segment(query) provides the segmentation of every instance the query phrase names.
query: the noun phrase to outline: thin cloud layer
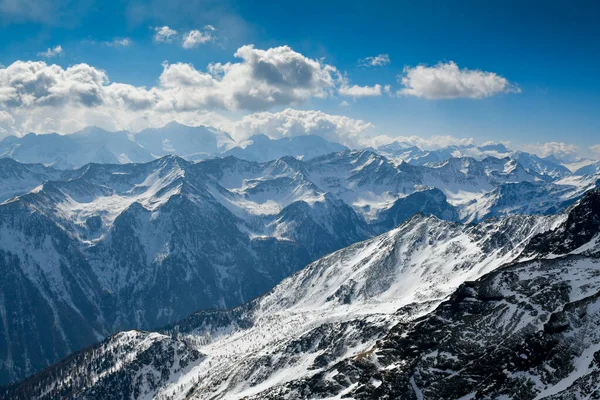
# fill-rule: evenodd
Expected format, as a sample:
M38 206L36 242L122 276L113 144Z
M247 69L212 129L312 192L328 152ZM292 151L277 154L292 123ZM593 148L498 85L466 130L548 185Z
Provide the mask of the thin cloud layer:
M461 98L480 99L490 97L502 93L520 93L519 87L493 72L487 72L478 70L460 69L456 63L451 61L447 63L439 63L432 67L421 65L414 67L406 67L400 81L404 87L397 92L398 95L413 96L432 100Z
M223 128L229 131L239 140L255 134L264 134L275 139L286 137L309 135L318 135L330 141L341 143L351 147L360 147L363 139L374 127L371 123L343 116L327 114L323 112L314 110L303 111L305 110L286 109L277 113L266 112L256 113L244 116L241 120Z
M390 64L391 62L390 58L388 54L378 54L380 55L369 57L367 57L363 59L359 60L358 64L361 66L366 67L381 67Z
M568 144L563 142L548 142L546 143L534 143L523 145L523 150L534 153L542 157L553 156L560 160L567 162L572 162L578 157L578 147L572 144Z
M128 47L132 45L133 41L129 38L125 37L127 38L116 38L111 41L104 43L108 46L115 47Z
M379 135L372 138L365 138L364 145L376 147L394 142L400 142L415 146L423 150L435 150L451 146L466 146L473 145L476 141L472 138L461 138L450 135L436 135L426 138L414 135L410 136L397 136Z

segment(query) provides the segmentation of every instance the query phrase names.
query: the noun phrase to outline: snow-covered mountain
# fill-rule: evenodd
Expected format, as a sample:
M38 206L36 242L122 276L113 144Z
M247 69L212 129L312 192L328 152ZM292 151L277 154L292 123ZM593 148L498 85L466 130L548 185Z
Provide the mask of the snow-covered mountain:
M22 164L10 158L0 158L0 203L12 197L27 193L46 181L59 179L68 174L65 172L46 167L40 164Z
M2 342L5 346L0 371L3 382L23 376L73 351L92 343L117 330L127 328L151 328L177 320L197 309L234 306L255 297L312 260L332 251L371 236L371 231L361 225L356 213L342 202L324 195L306 202L298 200L276 212L264 215L248 211L241 195L224 187L205 173L206 164L192 164L173 155L145 164L90 164L62 179L39 181L46 178L21 174L28 180L21 186L0 186L14 196L15 188L27 191L36 183L36 188L0 204L0 248L3 276L11 278L2 285ZM13 164L28 172L36 170L10 160L4 164Z
M501 184L493 190L462 204L458 208L459 220L466 222L474 222L483 220L491 217L516 214L533 215L547 215L559 212L572 204L586 192L600 186L600 175L571 176L552 183L546 183L522 181L523 182Z
M41 373L47 376L59 376L62 383L56 386L60 393L73 391L83 398L108 398L118 393L138 393L140 397L209 398L242 398L302 376L309 376L339 361L367 350L398 321L415 318L431 310L466 279L473 279L516 257L533 235L556 224L560 218L513 217L476 226L465 226L418 215L393 231L326 256L275 287L271 292L248 304L229 311L199 312L153 336L132 332L116 335L92 350L63 362L59 373ZM138 369L133 367L145 359L163 359L161 346L149 355L136 350L127 356L112 354L126 338L134 343L124 345L134 349L153 346L153 341L165 341L164 334L175 338L184 347L183 354L199 353L198 358L184 368L170 362L165 378L150 365ZM100 363L95 357L111 360L93 375L69 377L75 366ZM129 386L123 391L110 383L121 373ZM74 388L70 382L96 382ZM58 392L49 391L50 398ZM150 384L162 380L159 385Z
M301 377L283 385L272 387L251 398L269 399L340 398L368 399L387 398L496 398L556 399L595 398L600 384L598 357L600 339L597 327L600 320L600 278L598 257L600 253L600 191L596 190L585 197L556 229L534 236L518 259L474 281L465 282L444 302L432 312L420 318L400 322L370 349L356 357L348 358L308 377Z
M146 162L154 159L149 151L133 140L128 132L123 131L117 132L108 132L98 128L91 127L70 135L49 134L39 135L31 133L22 137L10 136L0 141L0 158L8 157L23 163L38 163L60 169L74 169L91 162L98 163L115 163Z
M433 162L442 162L450 158L456 158L469 157L480 160L489 157L503 158L510 156L513 152L502 144L490 144L481 146L471 145L452 145L433 150L423 150L416 146L406 143L396 141L389 144L379 146L374 150L387 157L392 158L399 159L414 165L423 165Z
M596 175L600 173L600 162L596 162L582 167L578 169L573 173L576 175L582 176L585 175Z
M597 257L600 253L600 190L590 192L566 214L544 217L511 216L474 225L462 225L419 214L392 231L325 256L284 281L262 297L229 311L201 311L156 333L126 332L116 335L6 390L7 399L56 397L94 399L119 397L169 399L281 399L346 398L367 399L390 398L509 398L553 395L557 398L589 397L598 385L598 367L594 356L598 349L597 327L600 286Z
M560 179L572 175L572 172L558 160L552 157L548 157L542 158L530 153L519 151L512 151L503 144L489 144L480 146L470 145L454 145L445 147L435 150L424 150L412 145L400 142L393 142L391 143L377 147L374 151L398 162L403 161L415 165L423 166L432 163L436 163L443 162L451 158L472 158L478 160L482 160L489 157L500 158L504 158L508 157L514 159L525 169L530 172L538 175L549 181ZM577 171L575 175L582 175Z
M311 135L277 139L272 139L264 135L256 135L238 143L226 132L207 126L190 127L174 122L160 128L150 128L134 134L125 131L115 132L108 132L96 127L91 127L69 135L49 134L29 134L23 137L10 136L0 141L0 158L11 158L23 163L37 163L60 169L76 169L88 163L118 164L147 162L168 155L177 155L189 161L196 161L214 157L234 156L246 160L264 162L288 156L304 159L308 159L334 152L346 150L345 146L325 140L319 136Z
M172 122L161 128L149 128L133 135L132 136L134 140L150 152L154 157L161 157L167 155L177 155L188 160L201 160L219 154L236 145L235 140L227 133L212 127L206 126L199 126L195 127L187 126L174 122Z
M597 183L593 175L551 184L510 158L452 159L425 167L396 162L369 151L346 150L303 161L290 156L262 163L227 157L192 163L174 155L141 164L89 164L77 170L62 171L37 165L24 165L11 160L1 160L0 166L0 239L0 250L7 275L14 277L0 292L4 301L0 319L7 329L0 331L6 347L0 371L3 382L22 377L119 329L149 329L176 321L199 309L233 307L256 297L306 264L328 253L393 229L418 212L449 221L476 221L517 212L547 214L564 209ZM504 187L516 187L517 194L511 194Z

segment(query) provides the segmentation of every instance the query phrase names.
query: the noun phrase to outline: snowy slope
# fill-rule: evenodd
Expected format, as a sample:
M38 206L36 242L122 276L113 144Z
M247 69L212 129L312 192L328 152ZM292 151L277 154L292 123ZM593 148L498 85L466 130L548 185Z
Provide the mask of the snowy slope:
M571 177L549 184L511 159L452 159L428 166L396 164L373 152L347 150L302 161L290 156L262 163L228 157L192 163L174 155L141 164L90 164L73 171L62 171L5 160L6 197L12 197L0 205L1 250L6 258L6 267L19 277L18 285L6 286L0 294L4 296L7 310L22 310L21 303L53 312L37 313L23 324L22 311L8 311L3 314L6 363L0 367L1 378L6 382L36 370L85 345L120 329L148 329L174 322L199 309L233 307L254 298L311 261L339 249L391 230L418 212L451 221L476 220L518 212L542 214L563 210L597 182L590 177ZM498 189L510 185L520 188L515 195L490 196ZM71 318L79 318L87 333L79 335L67 321ZM45 341L40 333L51 329L61 340ZM528 191L528 184L549 187L546 192ZM35 332L30 338L21 332Z
M285 280L267 294L243 306L227 311L213 311L199 312L163 331L186 345L186 353L196 352L202 356L180 370L168 370L168 382L135 398L180 399L226 398L231 399L256 394L295 379L314 376L340 361L368 350L395 324L401 321L411 321L433 309L464 281L476 278L516 258L532 236L562 222L565 217L511 217L470 226L442 221L432 217L416 216L393 231L328 255ZM104 380L89 382L89 377L77 373L68 380L63 378L59 387L53 377L57 373L48 371L31 378L40 383L39 389L51 398L59 389L68 393L75 389L80 398L104 398L111 392L113 380L108 374ZM114 375L129 384L125 393L145 393L149 386L132 379L138 370L129 367L126 372L121 368ZM97 353L103 354L107 347L116 346L110 339L81 357L89 360L85 365L94 365ZM25 393L31 386L26 382L12 393ZM46 392L50 383L54 388ZM63 369L64 374L74 374Z
M51 180L56 180L68 175L68 173L43 166L39 164L21 164L9 158L0 158L0 204L11 197L24 194L36 188L46 181Z
M581 176L584 175L596 175L600 174L600 162L595 162L597 163L590 164L582 167L576 170L573 174Z
M355 357L351 357L307 377L298 377L283 385L273 386L248 397L257 399L304 398L343 398L366 399L391 398L595 398L600 379L597 355L600 349L597 325L600 320L600 276L598 272L600 248L600 190L585 195L582 200L555 229L540 233L530 240L517 262L505 264L477 280L463 283L449 298L433 311L420 318L402 320L369 350Z

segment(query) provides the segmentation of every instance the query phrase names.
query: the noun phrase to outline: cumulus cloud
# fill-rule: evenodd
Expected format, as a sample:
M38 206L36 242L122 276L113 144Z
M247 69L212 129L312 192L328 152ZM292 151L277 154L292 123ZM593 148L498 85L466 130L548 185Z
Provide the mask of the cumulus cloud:
M196 69L193 65L184 63L164 64L156 85L152 87L135 86L124 83L110 81L106 72L86 64L78 64L66 68L40 61L18 61L6 67L0 67L0 109L4 109L14 117L18 131L45 132L55 130L66 132L81 124L95 124L105 127L112 124L120 129L126 129L163 120L164 116L186 115L187 121L195 115L209 115L213 119L215 110L237 111L244 110L254 112L266 110L272 107L286 107L299 104L311 98L325 98L341 92L356 97L381 93L381 86L370 87L348 86L336 68L319 60L309 58L285 46L262 50L248 44L235 51L236 62L209 64L204 71Z
M161 43L168 43L172 42L172 40L178 36L178 32L176 30L169 28L171 27L164 25L166 26L159 27L155 27L154 29L155 33L154 38L155 41Z
M388 54L380 54L376 56L367 57L358 61L358 65L365 67L379 67L387 65L391 63L391 61Z
M198 71L190 64L180 63L165 65L159 80L161 85L170 97L174 107L180 109L209 108L219 108L233 110L243 109L253 111L261 110L274 106L282 106L300 103L312 97L325 98L335 89L335 68L319 61L308 58L286 46L277 47L266 50L255 49L251 44L238 49L234 55L241 60L240 62L221 64L222 63L210 64L207 72Z
M594 153L598 155L600 155L600 144L598 144L590 146L590 150Z
M53 48L48 48L46 51L42 52L38 52L37 55L41 57L50 58L61 55L63 54L63 50L61 45L58 45Z
M5 68L0 68L0 104L9 107L59 106L67 103L78 104L85 106L94 106L103 103L103 87L109 82L105 72L94 68L86 64L80 64L64 69L57 65L48 65L44 62L28 62L18 61Z
M213 32L217 30L211 25L206 25L202 31L198 30L192 30L188 32L183 35L182 47L186 49L190 49L206 43L215 41L216 39Z
M241 139L257 134L264 134L275 139L279 138L306 135L318 135L328 140L341 143L351 147L359 147L364 138L374 127L371 123L343 116L326 114L320 111L311 110L307 111L292 109L286 109L278 113L263 112L246 115L240 120L224 128L232 133L236 138Z
M447 63L440 63L431 67L423 65L412 67L405 67L404 74L399 78L404 88L398 91L398 95L414 96L429 99L448 99L463 98L480 99L503 93L517 93L521 90L505 78L494 73L477 70L459 69L458 65L451 61Z
M342 75L339 71L337 74L337 80L339 85L338 89L338 93L343 96L351 97L355 98L368 97L374 97L382 95L382 86L378 84L371 86L350 85L349 80L346 75Z

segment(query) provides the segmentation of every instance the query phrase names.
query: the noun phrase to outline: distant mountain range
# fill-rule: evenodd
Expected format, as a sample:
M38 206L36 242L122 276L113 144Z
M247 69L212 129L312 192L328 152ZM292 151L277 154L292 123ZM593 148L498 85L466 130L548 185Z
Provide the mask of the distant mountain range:
M307 159L322 155L347 149L344 145L330 142L318 136L299 136L274 140L264 135L255 135L238 144L225 132L206 126L190 127L173 122L161 128L144 130L135 134L126 131L109 132L93 127L68 135L50 134L38 135L31 133L22 137L10 136L0 141L0 157L8 157L23 163L37 163L60 169L75 169L89 163L110 164L143 163L168 155L177 155L189 161L195 161L217 156L225 156L232 155L242 159L264 162L286 156L290 156Z
M345 146L314 135L295 136L278 139L271 139L265 135L258 134L238 143L226 132L207 126L190 127L173 122L161 128L149 128L137 133L125 132L108 132L96 127L91 127L69 135L31 133L22 137L10 136L0 141L0 157L9 157L23 163L38 163L60 169L76 169L88 163L118 164L147 162L168 155L177 155L189 161L199 161L207 158L233 156L245 160L263 162L289 156L304 160L349 149ZM472 145L454 145L434 150L423 150L416 146L401 142L393 142L370 150L397 162L403 161L418 166L442 162L450 158L472 158L480 161L488 157L503 158L513 158L526 169L552 179L557 179L572 175L594 174L600 170L600 164L587 160L562 165L561 161L552 156L542 158L530 153L511 150L502 144Z

